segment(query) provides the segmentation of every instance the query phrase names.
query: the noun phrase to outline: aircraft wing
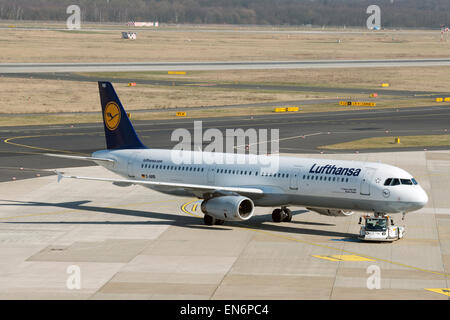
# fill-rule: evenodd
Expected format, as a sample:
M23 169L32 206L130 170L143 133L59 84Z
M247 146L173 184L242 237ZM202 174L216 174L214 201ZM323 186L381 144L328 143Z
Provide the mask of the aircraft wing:
M69 155L55 154L45 153L44 155L53 157L57 157L62 158L76 160L90 161L107 163L112 164L114 164L115 161L111 159L100 158L84 156L77 156Z
M216 192L223 192L227 193L232 192L240 194L250 194L261 195L265 192L263 190L258 188L236 187L211 186L207 185L191 184L177 183L165 182L147 181L135 180L123 179L107 178L87 177L79 176L65 175L60 172L56 171L58 178L58 182L64 178L98 181L103 181L110 182L115 184L124 186L133 184L137 185L141 185L151 187L163 187L174 190L179 189L190 191L195 194L211 193Z

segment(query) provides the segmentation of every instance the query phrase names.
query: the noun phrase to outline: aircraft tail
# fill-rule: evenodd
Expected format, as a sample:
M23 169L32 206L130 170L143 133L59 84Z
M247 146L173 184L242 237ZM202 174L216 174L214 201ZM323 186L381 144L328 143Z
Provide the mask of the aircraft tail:
M111 83L100 81L98 83L101 103L107 149L142 149L146 148L137 135L132 125L130 120L121 103Z

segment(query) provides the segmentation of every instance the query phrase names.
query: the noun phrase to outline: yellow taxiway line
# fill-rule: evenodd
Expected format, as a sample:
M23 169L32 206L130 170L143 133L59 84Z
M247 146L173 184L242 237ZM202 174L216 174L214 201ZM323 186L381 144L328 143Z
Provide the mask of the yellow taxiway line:
M332 250L339 251L342 255L334 255L327 259L323 256L319 256L325 260L336 261L344 261L347 259L339 259L349 257L341 253L345 253L351 257L357 257L357 261L375 261L384 262L395 265L423 272L430 273L438 275L445 277L450 278L450 274L429 270L385 259L383 259L342 249L326 245L308 241L299 239L294 237L272 232L267 231L256 228L252 228L242 224L238 223L241 228L260 233L273 237L281 238L287 240L305 244ZM182 205L182 211L192 216L197 216L192 213L186 210L186 206L187 206L197 200L197 198Z

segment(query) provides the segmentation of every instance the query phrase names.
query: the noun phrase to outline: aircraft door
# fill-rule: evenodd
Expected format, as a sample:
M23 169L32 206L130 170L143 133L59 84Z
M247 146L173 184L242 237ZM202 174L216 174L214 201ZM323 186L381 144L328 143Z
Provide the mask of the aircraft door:
M207 177L207 183L213 185L215 180L215 169L213 166L212 168L208 168Z
M294 171L296 172L290 173L290 184L289 188L292 190L298 190L298 180L300 175L298 171Z
M129 177L131 178L135 178L135 171L136 171L134 167L135 160L137 156L137 154L133 154L128 158L127 167L127 172Z
M370 195L370 185L374 174L376 170L377 169L371 168L365 168L364 172L365 171L361 181L360 188L360 194L363 195Z

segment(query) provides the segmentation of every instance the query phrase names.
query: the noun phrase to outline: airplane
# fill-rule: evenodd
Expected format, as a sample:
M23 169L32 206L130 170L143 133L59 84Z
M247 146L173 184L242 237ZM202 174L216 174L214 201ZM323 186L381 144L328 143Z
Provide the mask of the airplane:
M348 216L357 211L369 212L377 216L385 216L391 213L405 213L417 210L425 206L428 201L428 196L413 176L401 168L381 163L279 156L278 171L270 172L258 164L236 161L231 164L211 163L211 159L218 154L199 151L184 150L180 151L186 157L201 156L203 160L198 164L177 163L173 159L173 150L147 148L138 137L111 83L99 80L98 84L100 96L107 150L94 151L90 157L85 157L55 154L47 155L73 159L92 161L117 174L123 178L104 178L66 175L58 171L58 182L64 178L109 182L119 186L140 185L169 195L196 197L203 200L200 207L204 215L204 224L209 225L220 225L227 221L248 221L254 214L256 206L277 208L272 211L272 222L291 222L293 212L287 207L294 206L301 206L325 216ZM249 154L222 153L218 155L236 160L248 160ZM254 155L259 158L267 155Z

